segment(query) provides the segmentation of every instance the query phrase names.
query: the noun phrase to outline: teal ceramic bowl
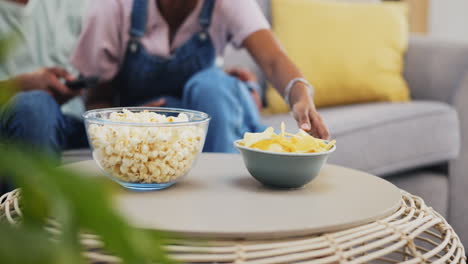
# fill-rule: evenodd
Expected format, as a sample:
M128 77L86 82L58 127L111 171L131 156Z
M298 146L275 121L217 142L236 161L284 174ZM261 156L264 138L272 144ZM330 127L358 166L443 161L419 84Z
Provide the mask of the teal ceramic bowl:
M252 176L261 183L267 186L278 188L299 188L307 184L317 177L322 167L325 165L330 154L336 150L336 145L328 151L319 153L282 153L258 150L246 147L239 144L242 140L236 140L233 145L240 151L246 167Z

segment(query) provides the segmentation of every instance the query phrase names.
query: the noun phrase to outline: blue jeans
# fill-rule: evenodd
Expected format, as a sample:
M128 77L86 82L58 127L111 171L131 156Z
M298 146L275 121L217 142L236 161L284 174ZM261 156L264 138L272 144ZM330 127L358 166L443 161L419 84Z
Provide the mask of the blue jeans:
M188 81L184 88L182 103L183 108L201 111L211 115L211 119L206 141L204 151L209 152L217 152L238 153L233 145L233 141L242 138L245 132L257 132L262 131L266 128L261 122L259 113L246 85L238 79L228 75L223 71L216 67L211 67L196 74Z
M21 141L46 151L56 158L59 158L61 150L87 147L88 145L84 126L82 121L73 117L65 115L61 112L59 104L48 94L42 91L33 91L29 92L22 92L13 97L3 110L0 113L0 135L2 139Z
M245 84L233 77L229 76L219 69L212 67L194 75L185 86L182 99L167 97L167 107L177 107L201 111L210 115L212 119L210 124L204 149L205 152L237 152L231 143L242 137L245 132L258 132L265 128L260 122L260 116ZM62 150L87 147L88 143L83 122L73 117L65 115L61 112L60 107L52 97L43 91L32 91L17 94L0 114L0 137L8 139L20 140L34 146L42 148L58 158Z
M210 115L211 119L203 152L212 152L237 153L233 145L233 141L242 138L245 132L259 132L265 130L266 126L261 123L260 115L245 83L227 74L217 67L211 67L199 72L190 78L183 90L183 95L181 99L170 96L163 96L166 102L165 106L173 108L182 108L200 111L204 112ZM159 97L152 100L161 99Z

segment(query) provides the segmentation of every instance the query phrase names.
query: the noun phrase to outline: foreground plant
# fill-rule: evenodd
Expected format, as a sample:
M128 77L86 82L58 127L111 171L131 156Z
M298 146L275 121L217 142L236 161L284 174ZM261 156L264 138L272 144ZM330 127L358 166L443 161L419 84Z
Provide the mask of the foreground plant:
M21 209L23 213L22 220L17 226L0 219L0 263L24 264L29 263L39 264L86 263L82 255L83 249L79 241L80 232L84 230L99 236L103 243L106 250L121 258L124 263L174 263L164 252L163 247L165 235L157 231L144 231L133 228L125 220L113 207L112 196L113 192L108 182L104 181L97 177L88 177L56 167L56 163L42 153L33 151L31 147L3 141L0 145L0 181L11 181L15 187L21 188ZM14 89L11 82L0 82L0 108L12 96ZM60 233L51 240L51 235L45 228L49 219L54 219L59 225ZM0 60L7 54L4 42L0 41Z

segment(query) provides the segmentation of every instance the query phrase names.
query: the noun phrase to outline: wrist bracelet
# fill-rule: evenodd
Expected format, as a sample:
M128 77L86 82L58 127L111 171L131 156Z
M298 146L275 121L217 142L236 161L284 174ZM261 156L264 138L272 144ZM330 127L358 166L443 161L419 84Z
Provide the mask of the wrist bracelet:
M285 89L284 94L284 99L285 101L291 109L291 105L289 99L292 87L298 82L300 82L302 83L308 88L309 92L309 96L312 96L313 94L313 88L309 83L308 81L303 78L295 78L290 81L289 82Z

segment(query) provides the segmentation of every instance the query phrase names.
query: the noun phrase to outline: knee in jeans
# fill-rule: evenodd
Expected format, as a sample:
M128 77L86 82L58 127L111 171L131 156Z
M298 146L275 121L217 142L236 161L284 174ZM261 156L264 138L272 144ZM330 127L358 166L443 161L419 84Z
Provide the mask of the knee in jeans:
M201 96L205 98L211 98L217 101L221 100L229 95L229 87L227 87L228 82L233 80L229 80L230 77L225 74L221 69L215 68L209 68L198 73L193 76L188 82L186 87L190 92L190 96L197 97Z
M32 91L28 92L23 92L19 93L13 97L7 109L10 113L16 117L25 121L37 121L46 122L52 118L59 110L60 112L60 107L57 103L54 98L45 92L41 91Z
M32 91L30 92L22 92L14 96L12 100L12 107L16 110L22 110L30 112L37 112L50 111L56 109L57 103L54 98L47 93L42 91Z

